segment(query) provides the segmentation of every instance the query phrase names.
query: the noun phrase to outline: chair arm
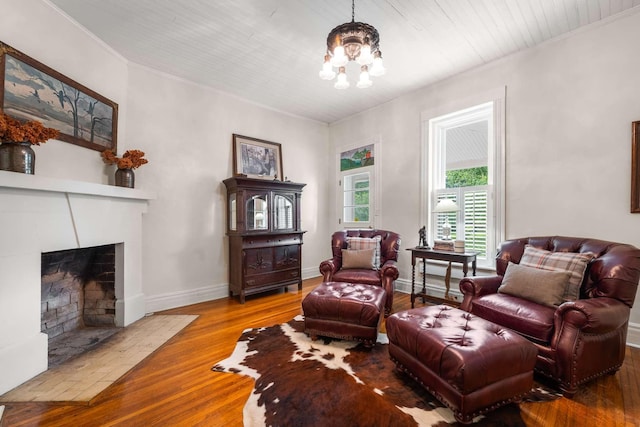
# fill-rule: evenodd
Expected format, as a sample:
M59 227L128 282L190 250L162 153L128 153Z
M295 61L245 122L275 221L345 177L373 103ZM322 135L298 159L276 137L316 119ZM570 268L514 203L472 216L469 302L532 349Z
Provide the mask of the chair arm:
M392 309L394 296L395 286L394 287L395 281L399 276L399 271L397 267L397 262L394 260L387 260L382 266L379 271L381 281L381 285L386 292L387 296L385 306L385 318L391 313Z
M462 279L459 284L459 288L464 295L468 295L476 297L489 294L496 293L502 282L503 276L482 276L466 277Z
M393 260L387 260L380 269L380 275L382 280L386 280L395 281L399 276L399 271L397 267L397 262Z
M332 277L334 273L338 271L340 264L339 260L335 257L324 261L320 263L319 270L323 277L323 281L326 282L332 281Z
M494 276L482 276L466 277L461 280L459 284L459 288L463 295L463 300L459 308L470 313L473 299L483 296L496 293L502 282L503 276L496 275Z
M625 347L624 339L630 312L629 306L615 299L604 297L598 297L563 303L554 313L554 325L555 333L551 341L551 349L555 352L556 368L556 376L565 395L572 396L576 391L579 384L605 372L615 372L624 361Z
M566 326L570 325L584 333L597 334L605 333L616 330L624 326L628 322L630 313L630 308L625 304L613 298L599 297L598 298L582 299L561 304L554 314L555 331L562 331Z

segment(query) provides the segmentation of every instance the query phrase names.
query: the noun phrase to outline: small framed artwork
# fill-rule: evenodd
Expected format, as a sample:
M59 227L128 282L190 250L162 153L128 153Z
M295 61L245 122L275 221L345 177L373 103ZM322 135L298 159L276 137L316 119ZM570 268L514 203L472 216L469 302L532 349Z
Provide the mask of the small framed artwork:
M0 110L12 117L22 120L36 120L42 122L45 127L49 127L59 130L59 135L57 139L97 151L111 150L117 152L117 135L118 105L110 100L6 44L0 42L0 71L2 75L0 82Z
M283 180L281 144L235 134L233 134L233 152L234 176L242 175L253 178Z
M631 181L631 206L630 213L640 213L640 121L634 121L632 124L632 163L631 168L632 172Z

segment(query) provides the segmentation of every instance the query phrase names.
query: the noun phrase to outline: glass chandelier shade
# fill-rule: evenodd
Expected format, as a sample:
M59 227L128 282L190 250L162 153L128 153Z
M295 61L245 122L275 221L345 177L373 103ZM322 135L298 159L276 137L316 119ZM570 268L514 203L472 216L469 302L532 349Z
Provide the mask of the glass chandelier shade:
M345 67L340 67L336 83L335 82L334 87L337 89L347 89L350 85L350 84L347 79L347 77L345 71Z
M379 47L379 34L375 27L365 23L355 22L354 17L354 0L352 0L352 21L338 26L331 30L327 38L327 53L324 58L323 68L319 73L320 79L331 80L337 75L332 68L338 68L337 81L334 86L339 89L344 89L350 86L345 72L347 64L351 61L357 62L361 67L360 79L357 84L357 88L366 88L372 85L371 76L382 76L385 72Z

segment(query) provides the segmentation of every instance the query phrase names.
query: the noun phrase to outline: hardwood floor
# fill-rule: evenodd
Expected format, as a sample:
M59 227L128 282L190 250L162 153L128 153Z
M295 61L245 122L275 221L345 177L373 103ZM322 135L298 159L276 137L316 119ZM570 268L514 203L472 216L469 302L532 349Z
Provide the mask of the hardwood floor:
M250 297L243 306L235 299L223 299L165 311L161 314L198 314L199 318L87 405L74 405L39 403L6 404L2 426L204 426L242 426L242 407L252 389L252 380L238 375L211 372L210 368L218 361L230 355L243 329L283 323L301 313L301 300L321 279L306 280L300 293L292 286L290 291ZM573 400L562 398L552 402L521 404L521 412L527 426L640 426L640 349L627 347L626 361L620 371L614 375L601 378L579 389ZM399 311L410 307L409 294L396 294L394 309Z

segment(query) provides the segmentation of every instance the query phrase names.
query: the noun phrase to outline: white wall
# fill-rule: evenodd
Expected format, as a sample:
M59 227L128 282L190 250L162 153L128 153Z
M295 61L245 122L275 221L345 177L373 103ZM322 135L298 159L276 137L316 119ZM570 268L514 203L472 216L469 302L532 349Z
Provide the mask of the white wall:
M631 122L640 119L640 78L640 55L634 54L640 34L640 14L637 7L632 13L497 61L484 67L461 74L340 122L331 125L331 145L339 146L350 140L362 139L372 134L380 134L383 148L381 156L376 156L381 162L383 228L399 231L403 238L403 248L416 245L422 220L419 215L420 152L421 136L420 113L506 86L506 238L536 235L562 235L588 237L630 243L640 247L640 214L630 214ZM410 281L410 256L403 251L400 258L401 278ZM640 296L630 318L636 331L640 322ZM640 334L630 340L640 344Z
M127 140L147 153L153 167L144 166L136 171L136 178L146 187L151 186L158 194L158 199L152 203L144 223L144 264L145 292L150 300L149 309L166 308L167 303L182 305L193 301L190 297L194 292L208 299L226 297L228 293L228 242L225 236L226 192L222 180L232 176L232 133L274 141L282 144L283 172L291 181L306 183L302 198L302 226L305 231L303 251L303 277L318 276L318 264L329 254L326 207L320 200L324 200L328 192L326 179L328 127L324 124L279 113L213 90L138 66L130 66L128 95L129 121Z
M222 180L232 175L232 132L281 143L284 174L293 181L307 183L302 195L302 225L305 230L303 252L303 278L318 274L319 262L331 253L328 242L327 205L318 201L326 199L328 192L326 176L328 125L278 112L132 64L76 24L45 0L0 0L0 40L119 104L118 153L132 148L146 151L150 163L136 170L136 188L156 193L159 198L151 203L143 221L143 288L147 301L147 309L153 311L228 296L227 241L225 234L225 192ZM98 152L60 141L50 141L36 149L36 175L107 184L113 181L114 167L104 165Z

